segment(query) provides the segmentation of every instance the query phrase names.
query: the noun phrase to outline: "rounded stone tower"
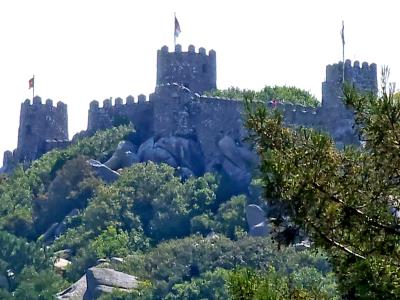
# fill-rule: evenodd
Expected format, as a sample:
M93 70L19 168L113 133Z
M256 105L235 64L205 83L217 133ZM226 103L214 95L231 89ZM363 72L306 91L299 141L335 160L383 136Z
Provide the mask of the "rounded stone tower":
M198 52L195 51L195 47L191 44L188 48L188 52L182 52L181 45L176 45L175 52L169 52L167 46L162 47L157 54L157 86L170 83L177 83L184 86L193 92L202 94L206 91L216 89L216 53L214 50L210 50L207 56L205 48L199 48Z

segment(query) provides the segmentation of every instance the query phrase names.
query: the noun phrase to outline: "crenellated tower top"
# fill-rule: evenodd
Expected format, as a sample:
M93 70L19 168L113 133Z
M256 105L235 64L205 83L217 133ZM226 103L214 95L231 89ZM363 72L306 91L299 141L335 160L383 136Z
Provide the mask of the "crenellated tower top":
M190 45L187 52L182 52L182 46L177 44L174 52L169 52L168 47L165 46L158 50L157 57L157 86L172 83L177 83L186 87L196 93L202 94L206 91L216 89L216 53L214 50L210 50L207 55L205 48L200 47L197 53L194 46Z

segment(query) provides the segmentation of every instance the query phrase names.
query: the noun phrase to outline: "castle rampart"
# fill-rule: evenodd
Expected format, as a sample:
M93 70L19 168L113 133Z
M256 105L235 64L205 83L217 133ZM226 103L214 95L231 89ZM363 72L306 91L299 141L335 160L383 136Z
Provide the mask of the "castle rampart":
M152 120L153 110L152 103L146 100L146 96L142 94L138 96L138 102L135 102L133 96L127 96L125 104L122 98L116 98L113 105L111 98L104 100L102 107L99 106L99 102L95 100L91 102L88 114L88 132L93 133L98 130L106 129L107 128L124 124L133 123L139 140L143 141L152 134Z
M207 56L205 49L201 47L198 52L195 51L195 47L191 44L188 48L188 52L182 52L182 49L180 45L176 45L175 52L169 52L167 46L162 47L157 53L157 86L169 83L178 83L183 85L188 88L193 92L202 94L205 91L209 91L216 88L216 53L214 50L210 50Z
M133 141L139 149L138 156L145 160L152 157L156 161L166 161L185 168L189 165L187 157L197 162L193 172L198 175L202 170L211 171L221 167L231 178L236 178L236 182L249 181L249 171L242 172L243 166L253 161L243 141L247 133L243 123L243 102L238 100L201 96L204 92L216 88L216 53L212 49L207 54L205 48L199 48L197 53L194 46L190 45L187 52L182 52L181 46L177 45L174 52L169 52L166 46L157 51L157 84L154 92L147 101L145 94L138 95L136 102L134 96L128 96L125 101L121 98L105 99L101 104L95 100L89 105L87 134L91 135L96 131L123 124L133 123L136 131ZM359 140L353 127L353 113L343 104L343 63L326 66L326 80L322 85L322 105L316 108L292 104L279 99L266 103L267 108L281 110L286 124L290 126L302 126L311 127L328 132L339 146L352 143L357 144ZM11 162L30 162L49 150L69 145L68 137L67 106L59 101L55 107L49 98L44 105L39 97L34 97L32 105L28 99L21 106L20 122L17 151L5 153L4 164L11 165ZM344 79L360 90L376 93L377 89L376 65L356 62L352 65L349 60L344 63ZM242 156L241 160L234 159L237 155Z

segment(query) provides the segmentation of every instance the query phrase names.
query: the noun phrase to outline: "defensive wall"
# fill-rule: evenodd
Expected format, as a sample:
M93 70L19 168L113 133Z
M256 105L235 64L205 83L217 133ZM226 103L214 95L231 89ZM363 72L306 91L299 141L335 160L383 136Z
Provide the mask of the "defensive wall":
M216 88L216 51L210 50L207 55L205 48L201 48L196 52L195 47L190 45L187 52L182 52L181 46L177 45L174 52L170 52L166 46L157 51L157 78L155 91L147 98L143 95L139 95L136 100L129 95L124 102L122 98L115 98L114 103L109 99L104 100L102 104L95 100L89 104L87 134L92 135L95 131L130 122L135 125L137 146L152 137L156 140L165 137L177 136L197 142L204 156L205 171L212 170L219 155L219 141L225 136L229 136L239 147L243 147L243 138L247 135L242 122L243 105L241 101L201 95L205 92ZM314 108L288 103L281 99L265 104L271 108L277 108L283 112L286 124L311 127L327 131L339 146L360 142L353 126L353 113L343 103L343 62L326 66L326 79L322 84L322 99L321 106ZM32 105L28 99L21 105L20 124L18 136L18 147L11 156L10 152L5 153L5 164L13 158L19 162L32 161L50 149L67 146L68 139L67 106L59 101L55 107L49 99L43 105L39 97L34 97ZM375 64L360 63L356 61L352 64L348 59L344 65L344 79L362 91L377 92L377 68Z

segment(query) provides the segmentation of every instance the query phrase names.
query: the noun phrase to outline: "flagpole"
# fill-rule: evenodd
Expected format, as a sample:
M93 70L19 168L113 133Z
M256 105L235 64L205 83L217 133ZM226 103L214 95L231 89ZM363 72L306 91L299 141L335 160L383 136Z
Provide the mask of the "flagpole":
M33 84L32 91L33 89L32 96L32 102L34 98L35 83L35 79L34 74L32 78L33 78Z
M344 22L342 19L342 60L343 64L342 77L342 81L344 85L345 79L345 48L344 31Z
M176 18L176 12L174 12L174 33L173 31L174 37L174 50L175 52L176 44L176 30L175 26Z

